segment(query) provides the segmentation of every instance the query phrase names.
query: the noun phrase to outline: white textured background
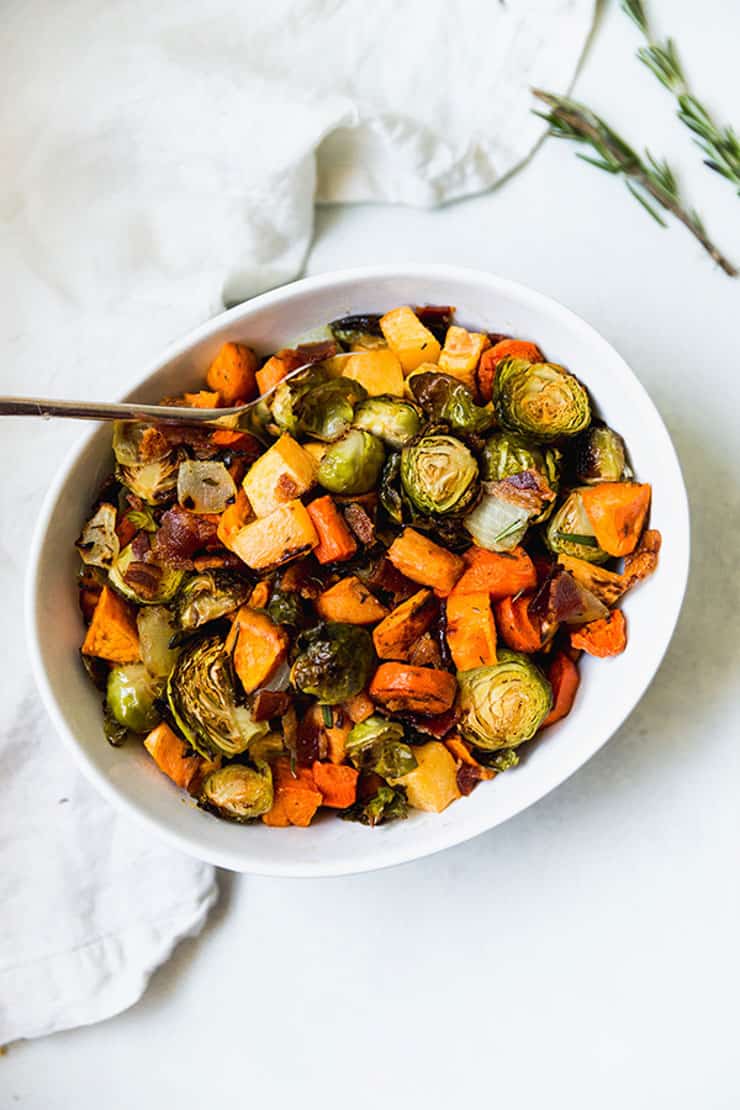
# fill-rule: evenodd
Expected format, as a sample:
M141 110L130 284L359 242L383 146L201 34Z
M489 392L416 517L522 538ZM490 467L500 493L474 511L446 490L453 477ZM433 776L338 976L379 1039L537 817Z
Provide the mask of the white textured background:
M740 284L722 276L682 230L661 231L612 179L577 162L568 146L551 142L499 192L430 212L368 207L323 210L308 271L383 261L448 261L495 270L552 294L588 319L623 353L647 386L669 426L682 460L692 506L694 554L688 597L673 645L650 692L610 745L554 794L498 830L432 859L381 874L308 883L223 876L221 903L200 940L184 943L135 1008L102 1025L11 1048L0 1062L0 1106L39 1110L224 1105L377 1108L499 1105L509 1110L735 1109L740 1101L737 1055L738 938L740 931L740 632L740 482L737 447L740 406ZM740 262L740 211L731 186L706 172L673 117L669 99L630 57L637 37L611 3L576 90L634 137L675 158L690 194L721 245ZM740 124L740 81L736 63L740 11L734 2L653 2L669 21L699 90ZM80 430L61 424L38 429L51 473ZM197 321L175 319L162 307L162 343ZM128 337L132 365L157 354ZM53 330L66 324L62 315L48 322L48 358L53 358ZM18 508L30 517L43 493L41 487ZM0 366L0 383L8 389L12 375Z

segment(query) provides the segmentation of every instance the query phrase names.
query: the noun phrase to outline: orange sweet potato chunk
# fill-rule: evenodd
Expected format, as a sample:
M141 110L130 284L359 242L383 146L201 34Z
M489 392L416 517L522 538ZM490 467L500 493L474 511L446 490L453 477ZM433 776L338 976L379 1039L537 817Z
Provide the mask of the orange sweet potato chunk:
M140 657L139 640L135 617L132 607L109 587L105 586L102 590L82 645L82 652L87 655L95 656L114 663L126 664L138 661Z

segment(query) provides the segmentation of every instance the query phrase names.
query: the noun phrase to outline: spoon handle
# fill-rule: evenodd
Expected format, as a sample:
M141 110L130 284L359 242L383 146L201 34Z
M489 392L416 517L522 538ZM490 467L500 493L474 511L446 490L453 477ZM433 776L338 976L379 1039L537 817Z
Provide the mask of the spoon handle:
M111 403L55 400L35 398L0 397L0 416L38 416L46 418L57 417L108 421L117 420L153 420L160 423L200 423L218 420L232 411L228 409L194 409L169 406L126 403Z

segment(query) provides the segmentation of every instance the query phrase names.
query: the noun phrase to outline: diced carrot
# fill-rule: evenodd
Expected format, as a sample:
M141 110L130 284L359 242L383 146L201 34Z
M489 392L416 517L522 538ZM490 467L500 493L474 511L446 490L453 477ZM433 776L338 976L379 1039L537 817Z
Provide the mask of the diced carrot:
M580 677L577 665L565 652L558 652L553 659L547 670L547 677L551 685L553 694L553 706L550 712L543 722L541 728L553 724L567 716L573 705L580 682Z
M286 827L291 826L308 827L312 819L323 800L321 792L317 789L311 770L307 768L297 768L294 775L287 759L281 758L272 763L274 795L273 805L269 811L262 816L262 822L271 827Z
M396 538L388 551L388 557L395 567L406 577L419 584L429 586L445 593L450 593L463 572L464 566L463 561L459 556L436 544L412 528L405 528L401 536Z
M319 545L312 551L318 561L323 564L347 560L357 552L357 544L343 517L331 497L327 495L314 500L306 507L319 539Z
M105 585L101 592L81 648L84 654L101 658L114 663L124 664L138 661L140 657L138 633L134 611L130 605L109 587Z
M461 593L454 589L446 601L446 637L454 664L460 672L496 663L496 629L489 595L486 590L468 593Z
M512 650L527 653L534 653L542 648L542 635L540 623L534 620L529 612L532 595L524 594L515 599L511 597L503 598L495 604L496 624L500 635L506 645Z
M620 654L626 649L626 623L624 615L621 610L614 610L606 617L589 623L575 631L571 632L571 645L575 648L582 650L591 655L603 658Z
M187 744L163 721L153 729L144 740L144 746L152 757L160 770L178 786L188 790L199 773L204 760L197 753L191 753Z
M251 693L269 680L286 657L289 644L289 637L285 629L274 623L268 614L243 605L236 615L226 640L226 650L233 653L234 668L246 692Z
M239 450L247 450L255 444L255 440L249 433L241 432L224 428L218 428L211 434L211 439L214 444L221 447L229 447Z
M408 661L410 654L419 640L431 625L438 613L438 603L429 589L422 589L395 608L373 631L373 639L376 652L379 658Z
M312 768L313 776L316 786L322 795L322 804L329 807L343 809L348 807L356 802L358 771L350 766L332 763L324 763L315 761Z
M378 668L370 684L368 692L371 698L391 712L408 712L433 716L443 713L451 707L455 698L457 683L453 675L447 672L388 661Z
M605 482L581 490L582 504L593 527L597 542L603 550L616 557L626 556L634 551L640 538L650 503L651 485L628 482Z
M498 364L505 358L509 357L525 359L531 362L538 362L542 360L542 354L534 344L526 341L515 339L503 339L482 353L477 372L478 388L481 400L485 403L491 401L492 397L493 382Z
M460 593L478 592L485 589L493 601L506 597L513 596L525 590L533 590L537 584L536 571L531 559L523 548L517 547L510 552L495 553L479 547L473 547L464 554L465 571L455 587L456 591Z
M226 406L233 406L238 400L247 401L256 395L256 385L255 372L257 368L257 358L253 350L246 345L227 341L222 347L209 368L206 378L209 389L219 392Z

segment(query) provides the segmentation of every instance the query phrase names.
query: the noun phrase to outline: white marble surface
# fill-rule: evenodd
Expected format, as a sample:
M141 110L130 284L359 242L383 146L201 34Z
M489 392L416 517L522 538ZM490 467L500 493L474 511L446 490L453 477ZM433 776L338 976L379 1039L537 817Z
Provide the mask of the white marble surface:
M738 414L740 410L739 286L720 274L681 230L661 231L612 180L578 163L568 146L548 143L532 163L498 192L433 212L364 207L323 211L308 271L390 260L449 260L502 272L554 295L591 321L631 362L663 413L682 459L693 511L693 564L686 604L672 647L648 695L610 744L556 793L489 835L425 861L384 873L310 883L222 876L222 899L201 939L183 944L136 1007L105 1024L13 1047L0 1062L0 1106L41 1110L178 1106L186 1110L212 1104L342 1107L488 1105L517 1108L727 1110L740 1102L736 1041L740 912L740 710ZM674 158L716 238L740 261L740 214L731 186L707 174L671 115L670 102L629 57L635 39L625 19L610 7L577 89L639 140ZM735 58L740 12L733 3L656 2L690 58L697 85L721 107L740 105ZM76 432L58 427L44 437L50 474ZM162 342L170 338L174 316L162 308ZM0 382L9 389L12 375L0 367Z

